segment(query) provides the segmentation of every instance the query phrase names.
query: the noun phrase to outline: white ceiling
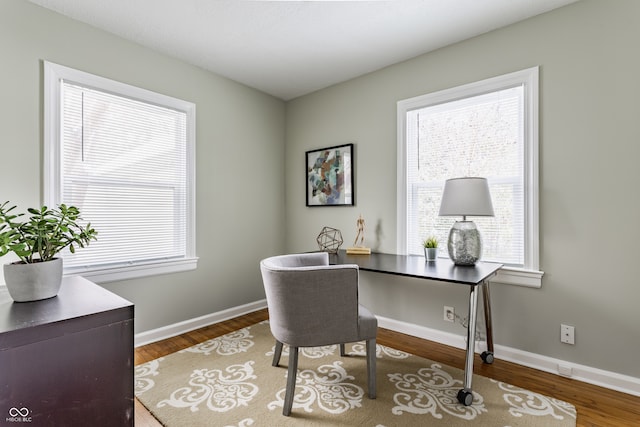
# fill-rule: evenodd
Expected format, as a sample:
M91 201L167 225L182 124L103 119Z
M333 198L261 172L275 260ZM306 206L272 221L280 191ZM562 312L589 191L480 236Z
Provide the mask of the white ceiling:
M213 72L286 100L300 96L471 37L508 25L571 3L577 0L438 0L352 1L330 0L326 1L164 0L28 0L34 3Z

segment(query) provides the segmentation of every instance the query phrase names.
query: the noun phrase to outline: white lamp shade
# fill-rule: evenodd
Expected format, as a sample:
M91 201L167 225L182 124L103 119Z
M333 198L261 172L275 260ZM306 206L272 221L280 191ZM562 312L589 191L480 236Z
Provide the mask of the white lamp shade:
M450 179L445 182L439 214L439 216L494 216L494 212L488 184L486 178L472 177L458 178Z

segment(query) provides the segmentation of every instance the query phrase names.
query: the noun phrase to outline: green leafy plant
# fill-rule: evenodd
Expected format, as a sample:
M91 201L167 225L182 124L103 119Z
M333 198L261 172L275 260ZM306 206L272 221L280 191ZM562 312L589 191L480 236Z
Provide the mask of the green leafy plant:
M438 241L436 237L432 236L429 237L423 241L423 246L426 248L437 248L438 246Z
M44 206L39 209L30 208L27 210L30 215L27 221L17 221L25 213L15 214L11 213L17 206L8 207L8 201L0 205L0 257L12 252L17 255L22 263L31 263L51 260L61 251L68 247L70 251L74 254L76 247L84 247L89 244L91 240L96 240L97 232L89 223L85 226L81 225L77 222L81 219L79 210L73 206L59 205L58 208L50 209Z

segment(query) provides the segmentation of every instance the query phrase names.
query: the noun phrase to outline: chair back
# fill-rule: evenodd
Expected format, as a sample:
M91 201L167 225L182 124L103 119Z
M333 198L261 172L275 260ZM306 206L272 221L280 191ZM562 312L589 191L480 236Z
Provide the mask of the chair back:
M358 341L358 265L329 265L328 253L317 253L282 255L268 258L261 261L260 266L268 305L270 326L273 335L280 342L297 347L311 347Z

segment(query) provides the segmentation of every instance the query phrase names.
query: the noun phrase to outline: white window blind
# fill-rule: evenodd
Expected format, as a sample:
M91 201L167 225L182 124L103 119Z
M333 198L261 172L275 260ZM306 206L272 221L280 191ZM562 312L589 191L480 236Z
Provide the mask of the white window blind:
M520 267L524 266L523 127L523 86L519 86L485 94L417 109L407 113L408 177L408 218L409 253L422 254L422 240L431 235L438 236L440 255L447 256L446 241L454 218L438 216L444 181L449 178L469 176L480 176L488 179L495 213L494 217L471 218L477 225L483 237L483 260L500 262Z
M438 216L445 179L469 176L485 177L488 181L495 213L495 217L471 217L480 230L483 241L482 260L499 262L505 265L494 281L540 288L543 272L539 271L538 200L538 67L524 70L404 100L398 102L398 253L423 254L422 241L433 234L439 241L439 256L448 258L447 247L448 233L456 218Z
M181 103L164 96L140 90L115 82L52 64L56 77L47 81L57 86L58 114L51 114L59 138L52 137L48 152L50 168L49 203L73 205L79 208L83 219L90 222L98 232L98 240L73 254L63 253L65 274L80 274L105 281L195 268L193 264L185 268L184 261L194 260L193 205L193 166L191 137L194 111L191 103L184 103L186 108L180 108ZM56 101L49 104L54 109Z

